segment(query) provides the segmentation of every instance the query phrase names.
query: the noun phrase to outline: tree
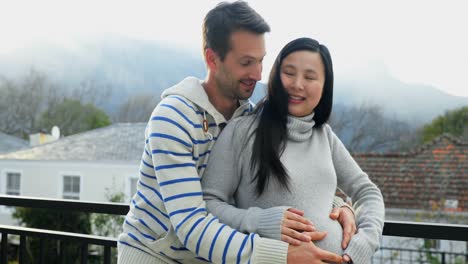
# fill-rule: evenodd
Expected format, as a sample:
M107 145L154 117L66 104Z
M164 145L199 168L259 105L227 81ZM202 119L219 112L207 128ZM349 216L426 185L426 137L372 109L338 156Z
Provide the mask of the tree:
M125 217L120 215L99 214L93 213L91 216L92 229L94 235L117 238L119 234L123 231L123 224ZM125 202L125 194L120 191L112 191L106 187L106 199L110 202L117 203L121 203ZM117 253L113 248L112 253L112 263L117 263ZM103 250L101 247L101 255L103 255Z
M101 106L107 100L111 97L113 89L110 85L100 84L96 80L90 79L92 80L85 80L81 81L78 85L72 88L70 94L69 92L67 96L68 98L95 105L96 106Z
M65 99L60 103L51 107L42 113L40 120L41 127L45 128L49 128L55 125L59 126L61 130L61 134L65 136L93 129L110 125L111 123L110 119L106 113L91 104L87 104L83 105L80 101L71 99Z
M57 86L51 83L45 75L33 69L32 69L24 77L17 81L13 81L5 78L0 79L0 131L23 138L25 138L34 131L38 129L38 124L39 114L49 106L55 104L63 98Z
M92 80L83 80L78 85L74 84L68 88L63 85L59 85L51 81L46 74L31 68L28 73L21 77L13 80L0 76L0 131L22 138L27 138L29 134L37 132L45 127L40 122L46 111L49 116L53 110L66 99L78 101L82 104L101 105L110 95L112 91L111 86L101 85Z
M350 107L339 105L335 107L329 122L332 128L345 145L350 152L376 152L393 151L399 148L400 144L404 137L413 129L405 122L386 116L381 106L369 104L362 104L359 106L354 106Z
M92 214L91 218L92 224L93 234L99 236L112 237L116 238L122 231L122 227L124 219L124 216L119 215L97 214ZM108 189L106 189L106 198L109 202L116 203L121 203L125 202L125 194L122 192L112 192Z
M28 227L77 233L86 234L90 234L91 230L90 215L89 213L77 212L72 212L60 210L54 210L30 208L23 208L17 207L13 213L13 217L19 220L21 224ZM45 258L45 263L61 263L57 253L62 250L66 263L79 263L80 258L79 243L68 242L62 243L56 240L45 240L45 250L44 254ZM27 263L35 263L39 256L39 252L40 246L38 238L31 237L31 238L27 240Z
M468 105L451 111L448 111L444 114L435 118L432 122L424 126L422 130L422 137L423 143L429 142L440 135L444 133L449 133L455 136L461 137L468 138Z
M132 97L128 98L126 102L121 105L114 119L117 122L147 122L153 110L159 101L158 98L152 95L144 94L136 95Z

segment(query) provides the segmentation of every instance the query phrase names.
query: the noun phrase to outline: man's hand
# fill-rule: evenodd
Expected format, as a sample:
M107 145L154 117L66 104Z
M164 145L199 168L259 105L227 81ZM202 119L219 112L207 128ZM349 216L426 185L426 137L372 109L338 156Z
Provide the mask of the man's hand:
M337 220L341 225L343 229L343 236L342 247L344 250L348 246L349 242L354 234L356 233L357 229L355 219L355 217L352 211L348 207L344 206L343 206L339 208L333 208L332 212L330 214L330 218L334 220Z
M347 263L352 263L352 261L350 257L346 254L344 254L343 259L344 262Z
M310 242L311 240L310 236L301 232L310 232L315 231L315 227L311 221L303 217L304 212L298 209L294 208L289 208L284 214L282 223L281 228L281 240L290 244L298 246L302 242Z
M297 246L293 245L289 245L287 259L287 264L300 264L304 263L311 264L320 264L325 262L328 263L342 263L344 259L340 256L325 250L319 248L312 242L304 242ZM311 239L314 240L322 240L326 236L326 232L322 232L317 231L308 234L312 236Z

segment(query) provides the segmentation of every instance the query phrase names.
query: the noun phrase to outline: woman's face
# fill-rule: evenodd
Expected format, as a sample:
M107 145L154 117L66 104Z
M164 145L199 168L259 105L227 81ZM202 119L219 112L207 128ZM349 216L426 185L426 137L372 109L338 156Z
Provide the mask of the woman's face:
M324 65L323 65L320 54L318 52L306 51L297 51L290 54L285 58L283 59L280 70L280 75L282 83L288 95L288 110L290 115L301 117L311 114L320 101L324 85L325 79Z

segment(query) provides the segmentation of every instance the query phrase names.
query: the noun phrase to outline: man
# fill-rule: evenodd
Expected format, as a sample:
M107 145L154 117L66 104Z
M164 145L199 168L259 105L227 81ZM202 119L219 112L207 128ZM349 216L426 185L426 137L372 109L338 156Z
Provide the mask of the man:
M136 193L131 202L131 208L125 220L123 233L119 237L119 263L204 263L208 261L215 263L308 263L312 260L335 262L342 262L342 257L319 249L311 242L293 246L281 241L262 238L255 234L243 234L219 222L215 216L207 213L200 182L213 145L222 129L230 119L250 112L253 106L247 99L252 95L256 82L261 79L262 61L265 54L264 33L269 32L270 28L264 20L244 2L221 3L208 13L204 20L203 31L204 56L208 70L204 82L190 76L163 93L162 100L154 110L146 129L146 143L140 167L140 175ZM325 235L319 232L309 233L312 240L322 239ZM333 212L336 217L344 218L346 213ZM349 209L340 209L345 212Z

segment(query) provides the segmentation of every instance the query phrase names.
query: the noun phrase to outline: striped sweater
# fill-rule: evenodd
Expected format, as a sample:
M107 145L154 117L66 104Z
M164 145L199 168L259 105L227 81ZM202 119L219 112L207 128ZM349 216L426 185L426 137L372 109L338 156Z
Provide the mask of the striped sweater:
M125 252L143 252L162 261L180 263L258 263L286 263L288 244L283 242L260 237L256 234L244 234L219 222L217 218L207 212L201 187L200 179L205 169L211 150L221 130L220 125L225 125L226 121L223 115L218 112L210 102L200 80L189 76L178 84L166 90L163 94L163 98L153 112L145 132L145 147L142 155L136 194L131 201L130 210L125 219L123 231L118 240L119 256ZM251 101L243 101L232 117L244 115L252 110ZM125 259L132 259L127 255Z

